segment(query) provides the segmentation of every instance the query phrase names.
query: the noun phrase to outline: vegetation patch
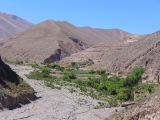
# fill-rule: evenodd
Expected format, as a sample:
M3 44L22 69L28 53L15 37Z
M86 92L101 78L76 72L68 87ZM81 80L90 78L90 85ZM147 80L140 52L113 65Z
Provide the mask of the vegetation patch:
M21 60L12 61L5 58L4 61L7 63L12 64L21 65L25 63Z
M74 92L76 88L77 89L79 90L84 94L90 96L95 99L101 100L106 102L96 107L99 108L103 106L103 107L107 107L116 106L122 103L122 102L129 101L139 100L145 97L146 93L150 94L154 91L155 87L154 83L149 85L143 84L142 83L142 77L141 77L144 71L143 67L139 67L134 69L128 74L126 78L123 78L118 76L112 75L114 76L109 77L105 70L100 69L96 71L92 70L83 70L79 68L75 67L75 63L69 68L62 68L61 66L57 65L54 64L50 65L37 66L38 70L34 71L27 77L31 79L44 80L46 84L46 85L52 88L57 88L59 89L63 86L70 86L70 91ZM60 77L55 74L53 74L53 70L54 71L59 71Z

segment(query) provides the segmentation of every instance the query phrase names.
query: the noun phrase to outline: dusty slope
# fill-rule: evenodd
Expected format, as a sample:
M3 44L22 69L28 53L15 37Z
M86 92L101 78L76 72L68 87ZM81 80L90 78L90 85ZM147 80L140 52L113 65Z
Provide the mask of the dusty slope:
M76 61L84 61L88 59L92 59L94 63L92 67L95 68L104 68L111 72L123 74L125 74L131 70L133 68L137 66L142 66L147 69L146 70L146 74L145 79L151 81L155 81L155 82L159 81L160 69L160 61L159 63L160 57L160 38L158 37L154 37L150 34L149 37L144 39L137 40L135 39L131 39L120 42L113 43L113 42L105 44L99 44L86 50L74 54L69 57L63 59L61 63L66 63Z
M122 112L118 113L111 118L105 120L159 120L160 118L160 93L158 92L154 94L142 101L138 103L137 104L130 107L126 110Z
M107 117L108 117L114 113L115 113L115 109L123 110L122 109L124 108L114 108L98 109L94 109L94 108L97 103L97 101L90 98L91 97L84 96L78 93L70 93L68 90L64 89L60 90L52 89L45 87L41 81L32 80L28 80L23 74L27 74L33 70L31 67L27 66L13 66L15 65L11 66L19 75L25 79L27 83L28 83L36 90L37 94L37 96L41 98L29 104L17 109L10 111L7 110L5 111L0 112L0 116L1 120L17 120L21 119L26 120L73 120L103 120Z
M88 39L89 42L93 43L97 43L110 42L108 41L113 42L123 40L124 38L128 36L132 36L133 35L129 33L119 29L102 29L87 27L82 27L80 30L81 32L86 34L90 39Z
M23 31L31 27L32 25L33 24L23 19L18 17L19 16L9 14L3 13L0 12L0 41L2 41L9 38L14 36L14 35Z
M0 48L0 54L1 54L3 58L8 58L6 59L14 60L18 59L19 60L24 60L30 62L41 62L53 60L58 60L64 57L80 51L87 48L88 47L98 43L110 40L110 39L114 41L120 40L122 37L127 35L130 34L119 30L100 30L89 29L94 32L90 33L92 34L88 34L88 32L82 31L82 28L79 28L72 25L66 22L58 22L50 20L48 20L37 25L17 36L13 39L8 42L7 42L2 46ZM97 33L97 37L93 36ZM103 34L103 37L100 35ZM116 38L115 36L116 33Z

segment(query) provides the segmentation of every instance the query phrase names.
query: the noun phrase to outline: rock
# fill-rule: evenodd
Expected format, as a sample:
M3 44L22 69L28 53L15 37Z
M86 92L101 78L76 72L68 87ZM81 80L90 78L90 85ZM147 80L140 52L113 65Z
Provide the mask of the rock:
M0 58L0 109L5 108L12 109L22 106L19 104L25 104L30 102L30 100L35 100L36 98L36 96L34 94L34 90L19 77L9 66L2 61L1 56Z
M134 106L129 107L125 110L118 113L112 116L111 117L109 120L159 120L160 118L160 93L158 92L155 93L148 97L138 103L133 105Z
M135 102L124 102L126 103L122 103L121 106L121 107L125 107L130 106L135 104Z

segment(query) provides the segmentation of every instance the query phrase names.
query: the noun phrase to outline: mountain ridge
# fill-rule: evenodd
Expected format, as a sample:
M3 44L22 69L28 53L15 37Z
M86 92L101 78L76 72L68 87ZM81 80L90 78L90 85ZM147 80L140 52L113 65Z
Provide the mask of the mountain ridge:
M116 41L120 40L124 37L128 35L129 33L122 31L117 30L112 32L112 30L102 30L100 29L95 31L90 29L92 34L82 31L81 32L81 28L79 28L67 22L59 22L51 20L47 20L47 21L42 22L21 33L15 37L4 43L0 48L0 54L1 54L3 58L11 59L15 60L18 59L31 62L44 62L47 58L54 59L50 61L54 61L55 52L60 51L62 51L58 53L61 55L56 56L56 60L57 58L61 59L72 54L80 51L92 46L92 45L97 44L101 42ZM102 38L100 33L100 32L104 32ZM98 34L96 38L94 34ZM115 38L115 34L117 35ZM106 39L103 38L104 36ZM112 40L110 39L113 38Z
M33 24L32 23L25 20L15 15L10 14L6 13L0 12L0 41L3 41L12 37L21 32L25 31L25 30L30 28Z

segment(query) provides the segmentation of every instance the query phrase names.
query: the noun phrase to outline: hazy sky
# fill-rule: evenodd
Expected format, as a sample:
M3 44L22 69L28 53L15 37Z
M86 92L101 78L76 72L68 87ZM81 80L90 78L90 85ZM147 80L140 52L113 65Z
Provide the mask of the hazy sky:
M133 33L143 34L150 33L155 31L160 30L160 0L0 0L0 11L3 12L11 13L26 19L34 23L38 23L42 21L47 19L51 19L63 21L68 21L75 25L82 26L88 26L100 28L119 28L127 31Z

